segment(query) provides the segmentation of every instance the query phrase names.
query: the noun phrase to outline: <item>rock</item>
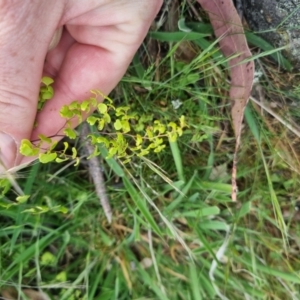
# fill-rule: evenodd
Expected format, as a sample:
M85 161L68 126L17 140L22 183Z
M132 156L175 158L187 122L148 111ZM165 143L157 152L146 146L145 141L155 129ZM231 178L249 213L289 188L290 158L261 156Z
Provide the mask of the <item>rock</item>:
M300 70L300 0L242 0L244 15L251 30L259 32L262 37L275 47L287 46L283 53L290 62L294 65L295 69Z

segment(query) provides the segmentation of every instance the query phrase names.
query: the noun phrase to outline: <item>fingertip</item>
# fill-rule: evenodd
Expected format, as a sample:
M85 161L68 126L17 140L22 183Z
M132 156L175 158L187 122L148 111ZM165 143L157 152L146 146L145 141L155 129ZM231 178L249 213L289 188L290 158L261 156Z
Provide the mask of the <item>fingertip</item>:
M1 131L0 132L0 172L3 167L5 171L15 166L17 162L18 152L18 148L16 140L9 134L5 132Z

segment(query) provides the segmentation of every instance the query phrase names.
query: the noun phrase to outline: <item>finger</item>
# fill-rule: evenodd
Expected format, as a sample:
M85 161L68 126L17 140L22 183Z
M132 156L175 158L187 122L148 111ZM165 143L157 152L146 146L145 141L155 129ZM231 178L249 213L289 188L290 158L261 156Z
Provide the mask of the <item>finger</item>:
M55 48L48 52L45 60L43 74L45 76L49 76L54 79L55 79L58 74L64 60L70 48L75 42L74 38L72 37L66 29L63 29L60 41L59 42Z
M54 98L47 103L41 112L37 115L38 127L33 131L32 140L37 140L39 132L49 137L61 132L59 131L65 124L65 120L60 117L59 110L64 104L68 104L74 100L81 100L89 98L91 89L99 89L103 94L107 95L117 84L124 74L134 54L144 38L159 7L162 1L156 1L156 5L147 5L147 13L142 15L142 18L134 17L118 10L111 18L118 19L121 24L116 24L109 26L87 26L67 25L68 30L74 39L80 42L73 44L67 51L66 55L60 54L65 57L60 67L56 58L49 56L47 64L52 65L54 70L59 70L54 86L55 92ZM122 18L126 15L126 22ZM56 51L61 50L59 45ZM99 18L102 23L104 18ZM77 125L75 120L73 126ZM126 8L131 9L131 5ZM72 19L72 23L76 22ZM88 17L88 20L93 19Z
M29 137L31 133L36 111L37 98L42 68L49 44L56 28L54 28L59 21L59 16L54 15L53 27L44 16L48 14L49 4L43 6L40 2L36 2L35 5L28 5L23 1L13 0L11 1L1 2L0 11L0 89L0 158L7 169L15 164L16 152L22 138ZM57 9L64 7L58 3ZM43 28L46 33L43 33Z

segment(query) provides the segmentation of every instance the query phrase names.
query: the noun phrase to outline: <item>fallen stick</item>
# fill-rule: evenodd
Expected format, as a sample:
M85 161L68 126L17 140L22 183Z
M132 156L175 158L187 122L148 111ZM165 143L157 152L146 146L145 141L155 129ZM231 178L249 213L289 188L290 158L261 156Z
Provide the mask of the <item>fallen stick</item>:
M94 157L87 159L88 171L93 181L96 193L100 201L100 203L104 211L106 217L109 223L113 222L112 221L112 211L107 194L106 190L105 183L101 167L98 157ZM88 123L83 123L80 138L83 149L84 154L88 157L94 153L94 147L91 143L86 137L91 133Z

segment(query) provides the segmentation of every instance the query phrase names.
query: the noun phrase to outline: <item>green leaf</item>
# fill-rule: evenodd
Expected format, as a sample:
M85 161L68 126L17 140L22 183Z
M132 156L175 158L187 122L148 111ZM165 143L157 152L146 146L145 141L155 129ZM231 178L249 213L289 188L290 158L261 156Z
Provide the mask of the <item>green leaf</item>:
M54 161L57 157L57 153L40 153L39 156L39 161L42 163L48 163Z
M174 135L174 137L171 136L169 142L174 161L179 179L184 181L185 180L183 163L182 160L182 156L177 142ZM175 138L175 142L174 140ZM176 133L175 134L176 136Z
M79 157L76 157L75 160L75 164L74 165L75 167L79 165L80 161Z
M107 112L107 105L104 103L99 103L97 107L99 112L102 114L108 113Z
M52 144L49 149L49 152L52 152L54 150L58 143L58 141L54 141L53 143L52 141Z
M159 41L170 42L190 41L201 39L209 35L207 34L203 34L195 32L149 32L149 35L150 37Z
M41 95L41 100L47 100L52 99L53 95L54 95L54 91L52 87L51 86L47 86L49 87L45 87L47 88L43 90L41 88L40 97Z
M52 139L48 137L44 136L46 135L40 134L38 136L40 140L48 144L52 143Z
M146 132L150 141L152 140L154 135L153 134L153 128L149 126L148 126L146 130Z
M86 101L89 101L91 106L94 108L96 108L97 104L97 99L93 97L90 98Z
M82 111L90 112L88 111L90 111L91 101L89 100L84 100L81 104L80 106Z
M52 85L50 84L54 83L54 80L52 78L45 76L46 77L42 77L41 82L47 86Z
M50 210L49 207L45 206L37 206L27 209L23 210L23 214L24 213L40 214L48 212Z
M130 122L129 124L128 120L123 120L121 121L122 125L122 129L123 133L127 133L131 130L130 126Z
M54 255L50 252L46 251L48 252L43 253L43 254L40 259L41 266L42 265L47 266L51 266L55 264L56 263L56 259L55 255Z
M179 217L179 216L195 218L198 220L205 217L211 217L220 213L220 209L219 208L215 206L210 206L212 207L208 207L200 209L199 209L183 212L177 212L172 215L174 217Z
M115 173L118 176L123 177L125 174L123 170L119 164L115 159L111 158L107 158L108 154L107 147L105 147L102 145L98 145L98 149L100 150L102 157L104 157L104 158L110 167Z
M33 149L32 145L30 141L26 139L24 139L21 141L20 152L21 154L25 156L31 156L33 151Z
M2 196L4 195L10 190L11 184L9 180L5 178L1 178L3 179L0 179L0 191Z
M74 100L76 101L71 102L68 107L69 107L70 110L80 110L81 106L79 102L77 101L79 100Z
M107 113L105 113L102 117L104 122L108 124L111 122L111 118L109 114Z
M74 130L70 128L65 128L64 130L64 134L71 139L76 139L77 135L75 131L76 130Z
M199 279L199 272L195 264L191 263L190 266L190 277L188 281L189 285L190 284L192 292L193 292L193 298L191 299L197 300L201 300L203 299L203 295L205 295L205 293L203 291L203 287L202 283Z
M159 122L161 121L155 120L154 123L155 125L153 130L154 132L158 132L160 134L164 134L166 130L166 126L163 124Z
M49 100L53 98L53 93L49 92L46 92L42 94L41 97L42 99L41 100L45 100L43 101L44 103L46 99L47 100Z
M109 143L109 140L105 137L101 136L96 138L98 139L96 140L98 144L104 144L105 146L105 148L109 148L110 141Z
M175 143L178 137L177 133L175 132L168 132L168 136L170 143Z
M75 159L77 156L77 151L75 147L72 147L72 159Z
M20 152L21 154L25 156L35 156L39 153L39 149L34 146L28 139L24 139L21 141Z
M201 230L219 230L228 231L229 229L229 225L224 222L220 221L208 220L204 220L206 221L200 221L198 224L198 225Z
M64 147L63 153L65 154L66 150L68 149L69 145L67 142L65 142L63 143Z
M103 130L103 129L105 125L105 120L104 119L100 119L98 125L98 127L97 127L99 131Z
M74 116L74 112L71 110L70 109L67 105L65 105L60 109L60 113L61 117L68 119L72 118Z
M161 152L164 148L165 150L166 145L162 145L157 147L154 149L155 154L156 153L157 153Z
M68 209L66 207L59 205L58 206L52 207L51 210L56 213L58 212L61 213L65 214L68 213Z
M258 122L257 123L257 119L256 119L252 109L248 106L246 106L245 113L245 119L248 124L249 127L253 135L258 143L260 143L260 139L261 135Z
M188 126L185 121L185 116L183 115L181 115L180 119L179 117L180 124L180 128L188 127Z
M21 195L23 196L18 196L16 199L17 202L20 203L26 203L27 201L30 197L30 195Z
M141 197L140 193L136 190L130 181L125 175L123 178L123 182L125 187L135 204L137 208L138 208L145 219L150 225L153 231L157 233L160 236L162 236L162 233L157 223L153 218L147 206L146 205L145 200Z
M64 158L58 157L55 159L55 162L59 163L67 161L69 159L66 157Z
M137 147L141 145L143 141L142 136L139 134L137 134L136 137L136 145Z
M141 152L137 154L138 157L142 157L147 155L148 153L149 155L149 150L145 149L143 149L140 151Z
M231 184L227 184L218 182L202 181L198 180L195 185L197 186L201 189L206 190L219 191L229 195L231 194L231 190L232 188Z
M180 80L180 86L185 86L189 85L194 84L198 81L200 80L200 74L194 74L192 73L181 77Z
M128 106L124 106L116 108L116 110L115 115L117 116L121 116L126 115L127 111L131 108Z
M67 273L64 271L63 271L59 273L55 276L55 281L65 283L67 280Z
M178 20L178 27L180 31L185 32L191 32L192 30L192 29L188 27L185 23L185 19L183 18L182 18Z
M270 44L256 34L247 31L246 30L245 35L249 44L251 44L260 48L266 52L269 52L273 59L278 62L280 66L283 66L286 70L291 71L293 67L292 66L288 59L284 58L280 49L279 51L276 49Z
M114 128L117 130L121 130L122 128L122 123L118 118L114 123Z
M183 132L183 131L179 126L176 131L178 135L178 136L182 136Z
M87 119L88 124L92 126L100 119L94 116L89 116Z
M106 157L107 159L111 158L117 153L118 149L113 147L111 147L108 152L108 156Z
M238 213L238 217L241 218L245 216L249 213L250 213L251 209L251 201L249 201L247 202L242 204L242 205Z
M113 104L113 100L99 91L98 92L101 97L102 97L110 103L110 108L111 106L114 110L115 109L113 105L111 104Z

